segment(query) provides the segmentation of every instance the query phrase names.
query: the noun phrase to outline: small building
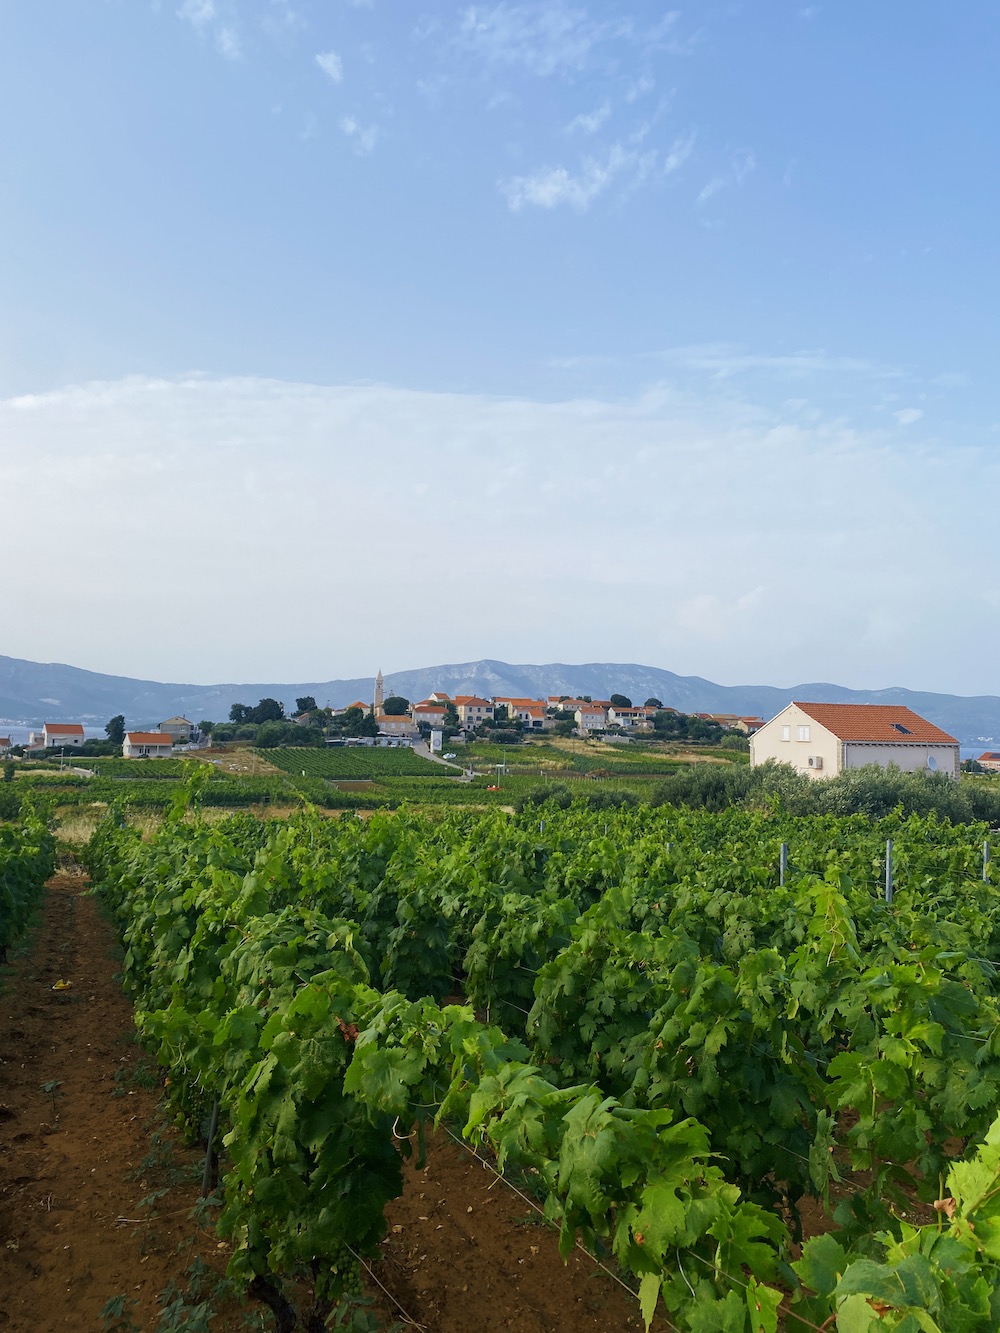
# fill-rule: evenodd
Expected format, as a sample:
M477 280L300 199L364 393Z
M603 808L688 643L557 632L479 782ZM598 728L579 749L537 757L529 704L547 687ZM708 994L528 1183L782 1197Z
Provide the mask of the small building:
M654 717L657 710L652 707L641 706L635 707L618 707L611 705L607 712L607 726L618 726L625 730L652 730Z
M960 773L960 748L958 740L904 706L793 702L750 737L752 767L771 760L790 764L798 772L816 778L834 776L845 770L870 765L895 766L904 771L940 772L957 780Z
M168 733L154 732L140 732L126 732L123 744L123 758L169 758L172 752L173 738Z
M739 731L748 736L755 734L764 724L764 719L757 717L748 717L739 717L734 724L734 729Z
M65 747L81 747L84 742L84 727L80 724L73 724L51 723L43 723L42 741L44 748Z
M0 736L0 756L8 755L12 747L11 736Z
M549 724L545 701L537 699L506 697L496 697L493 704L506 707L509 719L520 721L526 731L543 731Z
M446 716L446 708L443 703L428 701L423 701L411 707L411 717L418 726L428 727L440 729L444 727Z
M605 710L597 705L580 702L574 714L577 729L587 733L604 731L607 725L607 716Z
M453 700L462 728L468 729L493 720L494 716L494 706L492 702L478 696L471 696L459 695ZM431 696L433 700L439 696Z
M382 713L377 719L378 727L380 736L407 738L416 738L419 734L419 729L413 720L406 715L389 715Z
M1000 772L1000 751L986 751L976 761L982 768L990 772ZM0 744L2 744L2 738L0 738Z
M193 725L187 718L176 716L159 723L158 732L169 735L177 742L186 743L190 741Z

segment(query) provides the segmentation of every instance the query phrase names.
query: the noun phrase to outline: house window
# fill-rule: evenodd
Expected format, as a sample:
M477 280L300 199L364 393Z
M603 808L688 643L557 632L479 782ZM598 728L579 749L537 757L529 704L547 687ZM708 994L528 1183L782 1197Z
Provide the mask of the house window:
M801 742L810 742L810 724L797 725L797 740Z
M781 740L784 742L790 741L790 734L791 730L790 725L783 725L781 729Z

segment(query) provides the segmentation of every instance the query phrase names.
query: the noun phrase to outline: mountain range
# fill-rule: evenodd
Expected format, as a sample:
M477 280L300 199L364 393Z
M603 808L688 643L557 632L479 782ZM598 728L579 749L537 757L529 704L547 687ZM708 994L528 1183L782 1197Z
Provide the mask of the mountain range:
M613 663L516 665L487 658L476 662L441 665L391 673L386 678L386 691L417 700L436 690L489 696L541 697L564 694L607 698L615 691L641 703L651 696L680 711L772 716L793 699L817 702L904 704L957 737L964 746L991 745L1000 735L1000 696L969 697L909 690L897 687L866 692L820 681L784 687L762 685L724 686L696 676L682 676L658 667ZM38 727L45 721L73 721L100 728L113 715L124 713L128 727L139 729L178 714L197 720L225 721L234 702L253 704L265 696L279 699L290 712L297 697L312 695L321 706L339 707L373 697L374 677L313 682L200 685L156 682L103 674L63 664L43 664L0 655L0 725Z

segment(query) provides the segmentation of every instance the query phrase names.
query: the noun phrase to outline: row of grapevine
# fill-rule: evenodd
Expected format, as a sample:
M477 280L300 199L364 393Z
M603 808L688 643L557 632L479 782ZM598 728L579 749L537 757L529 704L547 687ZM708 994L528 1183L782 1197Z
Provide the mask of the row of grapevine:
M402 776L439 778L449 773L448 769L416 753L409 747L372 747L277 748L259 752L268 762L293 775L313 778L354 780L392 776Z
M212 829L174 817L150 846L112 819L93 842L90 864L122 924L139 1025L171 1070L170 1095L179 1118L196 1130L218 1100L231 1161L223 1225L237 1242L233 1267L280 1307L279 1279L318 1264L320 1306L353 1280L353 1251L370 1254L382 1231L382 1205L399 1188L399 1137L434 1114L462 1115L466 1132L539 1173L566 1241L603 1237L638 1282L647 1318L661 1296L674 1324L690 1329L775 1329L782 1282L796 1300L784 1311L788 1327L906 1327L914 1289L896 1280L916 1264L924 1299L964 1310L995 1302L995 1258L981 1240L994 1196L969 1184L997 1174L991 1126L1000 1096L1000 1024L994 980L1000 961L1000 910L981 874L981 829L956 829L932 820L788 819L779 814L706 816L640 808L596 813L575 808L511 818L499 812L327 821L306 815L264 835L252 819ZM785 1222L805 1192L826 1196L839 1171L864 1170L837 1216L839 1237L811 1240L794 1266ZM941 1201L950 1180L937 1228L904 1228L890 1207L900 1197ZM880 896L885 840L897 846L896 897L891 907ZM494 1025L479 1024L468 1007L441 1003L460 989ZM969 1259L963 1291L948 1263L961 1252ZM780 844L791 847L784 887L777 885ZM951 1162L958 1138L970 1161Z
M55 868L54 839L46 823L25 802L20 821L0 823L0 962L6 961L8 949L20 939L39 901L45 881L51 876Z

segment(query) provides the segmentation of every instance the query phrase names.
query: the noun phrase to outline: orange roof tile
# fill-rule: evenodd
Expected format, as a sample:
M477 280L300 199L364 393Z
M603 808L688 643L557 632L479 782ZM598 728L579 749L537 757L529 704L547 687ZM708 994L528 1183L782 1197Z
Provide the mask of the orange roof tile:
M957 739L921 717L905 706L822 703L809 703L796 701L796 706L842 741L876 743L934 743L958 745Z
M44 730L51 734L84 735L84 730L82 724L74 724L44 723Z
M147 732L127 732L126 736L131 745L172 745L174 738L167 733Z

